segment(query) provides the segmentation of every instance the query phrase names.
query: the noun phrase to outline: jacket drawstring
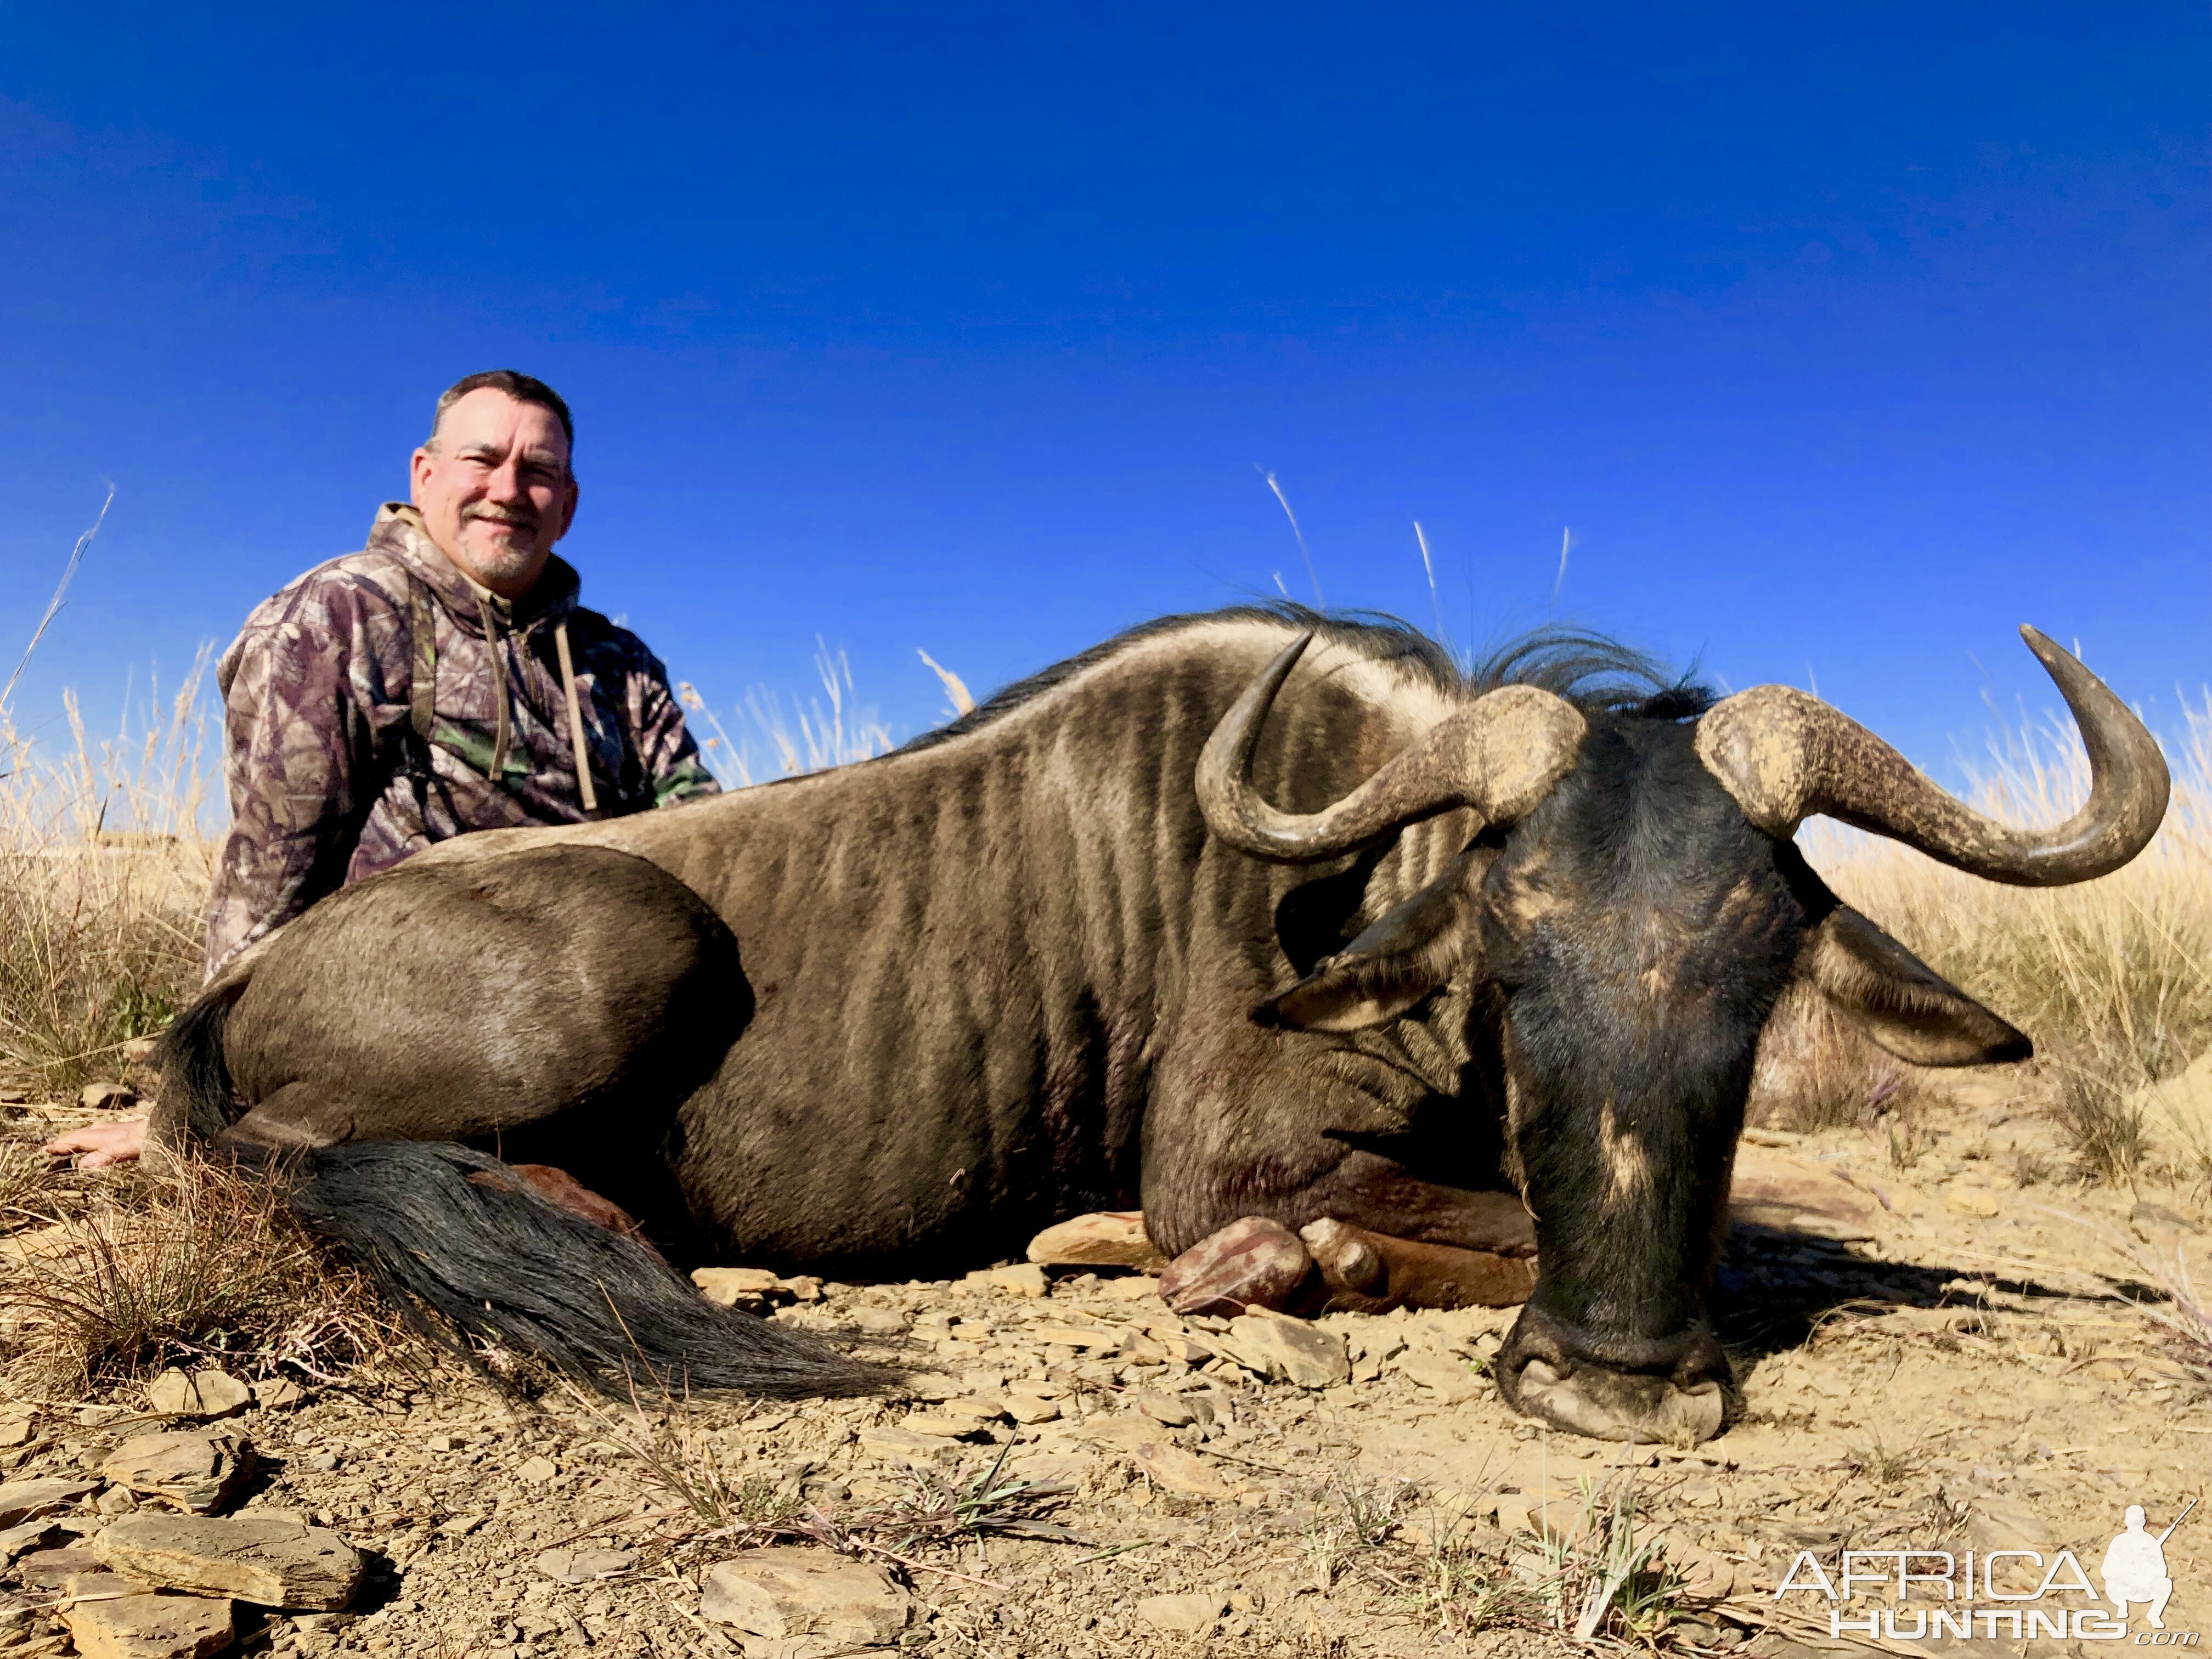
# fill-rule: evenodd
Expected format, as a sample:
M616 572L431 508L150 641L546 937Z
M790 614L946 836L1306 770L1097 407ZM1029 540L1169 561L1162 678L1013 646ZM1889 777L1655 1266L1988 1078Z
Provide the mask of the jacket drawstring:
M474 595L492 664L495 696L497 710L493 757L489 775L495 785L503 781L511 735L507 685L502 648L495 617L482 592Z
M555 642L562 678L576 772L583 809L588 813L596 811L598 803L589 762L589 752L573 664L566 616L555 624Z

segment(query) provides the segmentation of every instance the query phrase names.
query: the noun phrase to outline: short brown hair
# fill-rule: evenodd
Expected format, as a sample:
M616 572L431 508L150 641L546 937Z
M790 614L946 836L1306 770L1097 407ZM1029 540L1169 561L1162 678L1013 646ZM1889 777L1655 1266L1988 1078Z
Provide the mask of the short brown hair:
M478 389L495 389L518 401L543 407L556 416L573 453L575 434L570 410L565 400L548 385L537 378L510 369L495 369L471 374L455 382L441 395L435 406L430 438L424 447L433 445L446 412L459 399Z

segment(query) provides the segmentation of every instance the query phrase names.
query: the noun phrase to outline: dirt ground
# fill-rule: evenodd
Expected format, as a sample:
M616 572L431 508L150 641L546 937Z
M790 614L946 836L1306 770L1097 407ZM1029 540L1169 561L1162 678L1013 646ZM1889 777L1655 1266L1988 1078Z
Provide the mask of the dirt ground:
M1801 1550L1833 1575L1838 1550L2072 1548L2092 1575L2131 1503L2160 1530L2212 1484L2212 1386L2164 1349L2142 1267L2114 1247L2164 1254L2212 1288L2203 1217L2183 1192L2075 1187L2042 1118L1997 1103L1931 1113L1906 1139L1850 1129L1769 1139L1849 1171L1887 1200L1870 1240L1740 1229L1729 1244L1715 1300L1743 1382L1743 1414L1720 1438L1692 1449L1610 1446L1542 1429L1509 1413L1480 1371L1513 1310L1328 1317L1354 1364L1351 1382L1315 1389L1261 1381L1222 1352L1220 1322L1176 1319L1140 1278L1065 1272L1041 1296L970 1281L823 1286L817 1302L775 1296L775 1318L861 1333L872 1350L925 1369L916 1400L634 1410L551 1392L519 1407L456 1370L361 1374L240 1419L264 1461L244 1508L309 1514L370 1554L373 1577L354 1613L266 1620L244 1652L421 1656L828 1655L835 1646L753 1638L701 1618L702 1573L778 1528L844 1542L892 1571L915 1601L900 1650L953 1656L1555 1654L1589 1650L1571 1635L1599 1551L1662 1540L1601 1639L1633 1648L1771 1655L1837 1651L1818 1595L1771 1594ZM100 1399L0 1401L27 1425L0 1455L0 1480L82 1474L143 1419L143 1388ZM2212 1633L2212 1505L2189 1516L2167 1540L2168 1631ZM1884 1640L1880 1650L1968 1654L2100 1652L2095 1641ZM999 1481L1057 1483L1064 1494L975 1500L972 1486L1004 1454ZM965 1528L969 1521L1040 1516L1072 1536L1027 1539ZM0 1588L53 1601L34 1551ZM88 1534L130 1498L113 1490L63 1520ZM0 1654L66 1652L42 1620ZM49 1130L52 1112L5 1126L20 1140ZM2149 1644L2141 1617L2123 1645Z

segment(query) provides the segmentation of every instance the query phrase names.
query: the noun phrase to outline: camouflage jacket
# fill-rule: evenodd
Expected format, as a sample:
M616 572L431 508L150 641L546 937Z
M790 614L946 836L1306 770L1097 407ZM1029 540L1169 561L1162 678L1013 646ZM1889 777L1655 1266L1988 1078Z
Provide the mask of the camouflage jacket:
M688 732L662 665L635 635L577 604L578 574L556 556L532 593L512 603L477 586L434 546L412 507L387 503L378 514L365 550L311 569L256 609L217 666L227 710L227 785L234 819L215 874L205 951L210 977L240 949L344 884L388 868L424 846L468 831L617 816L719 792ZM596 809L587 810L578 774L559 635L563 623ZM417 665L428 666L428 696L417 699ZM427 646L414 623L428 621Z

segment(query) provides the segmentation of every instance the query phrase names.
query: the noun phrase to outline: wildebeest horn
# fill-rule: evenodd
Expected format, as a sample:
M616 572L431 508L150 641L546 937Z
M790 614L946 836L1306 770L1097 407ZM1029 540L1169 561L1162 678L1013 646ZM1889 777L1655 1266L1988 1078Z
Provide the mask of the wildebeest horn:
M1701 717L1695 739L1698 756L1758 828L1786 839L1808 816L1826 815L1909 845L1953 867L1995 881L2029 886L2058 885L2094 878L2128 862L2151 840L2166 809L2171 778L2158 745L2139 720L2081 663L2031 626L2021 634L2062 691L2079 728L2092 770L2090 799L2073 817L2048 830L2012 829L1976 811L1932 782L1875 735L1817 698L1781 684L1756 687L1723 701Z
M1331 857L1366 843L1415 818L1454 806L1472 807L1491 823L1510 822L1531 810L1571 767L1587 726L1582 715L1559 696L1528 685L1499 688L1440 722L1341 799L1315 814L1286 813L1261 799L1250 777L1250 761L1267 714L1280 688L1314 637L1309 631L1288 645L1249 686L1216 726L1201 753L1194 778L1199 801L1211 832L1243 853L1282 861L1306 861Z

